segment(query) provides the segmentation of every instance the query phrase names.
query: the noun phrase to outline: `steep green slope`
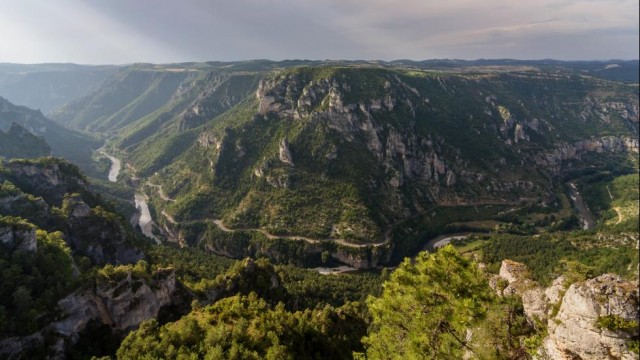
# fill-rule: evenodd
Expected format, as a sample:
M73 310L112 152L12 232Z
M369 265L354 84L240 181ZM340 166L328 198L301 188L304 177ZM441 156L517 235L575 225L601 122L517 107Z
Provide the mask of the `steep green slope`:
M50 154L51 150L48 144L44 141L42 137L35 136L16 123L12 123L9 129L6 133L0 130L0 157L11 158L30 158L46 156Z
M195 132L190 130L203 124L223 113L245 98L256 89L258 79L255 74L223 74L211 71L198 80L188 84L182 84L182 91L174 95L170 101L152 113L119 130L119 135L112 141L117 147L136 155L136 165L140 172L149 173L168 163L192 145L195 138Z
M94 163L91 158L92 152L100 146L101 141L83 133L73 130L68 129L48 119L39 111L33 110L23 106L17 106L0 97L0 131L8 131L14 122L37 136L41 136L51 148L51 151L54 156L62 157L80 166L85 171L91 174L94 172Z
M599 172L581 179L578 186L585 196L588 206L598 219L598 224L600 228L608 232L619 231L627 231L631 232L638 231L639 216L640 212L639 205L640 197L638 187L640 183L638 173L619 176L610 172Z
M52 119L64 125L83 130L97 131L102 133L114 130L150 113L168 101L181 83L194 75L190 72L155 71L151 66L139 65L125 68L110 78L94 93L77 100L52 113Z
M104 81L118 71L118 66L93 66L70 64L14 64L0 63L0 95L15 104L21 105L40 110L46 114L60 107L97 89Z
M258 79L256 74L243 71L230 71L221 66L216 67L202 64L152 65L140 64L124 68L96 91L60 109L53 114L53 119L67 126L96 133L103 137L111 137L111 144L128 152L135 152L139 159L143 159L147 163L139 170L146 171L155 171L160 163L164 165L186 149L185 144L190 144L194 137L183 133L206 122L237 104L256 88Z

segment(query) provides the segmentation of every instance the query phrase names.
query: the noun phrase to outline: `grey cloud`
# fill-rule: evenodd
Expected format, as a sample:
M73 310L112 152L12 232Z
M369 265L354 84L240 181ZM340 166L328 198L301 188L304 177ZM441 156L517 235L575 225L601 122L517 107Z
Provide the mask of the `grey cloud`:
M8 0L0 16L0 30L7 40L0 47L0 61L42 62L47 61L68 61L86 63L166 62L266 58L277 59L298 58L321 59L380 59L450 57L470 59L484 57L537 58L547 57L570 59L638 58L638 0L539 0L531 4L506 0L461 0L442 2L418 0L369 0L365 2L353 0L246 0L224 1L184 0L179 2L166 0L59 0L55 2L42 2L35 0Z

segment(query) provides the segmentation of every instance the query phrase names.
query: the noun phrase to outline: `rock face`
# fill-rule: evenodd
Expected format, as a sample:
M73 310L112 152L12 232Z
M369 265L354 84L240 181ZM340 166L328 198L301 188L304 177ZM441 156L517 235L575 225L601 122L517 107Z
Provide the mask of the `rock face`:
M116 331L127 332L137 327L142 321L153 318L157 318L160 311L163 307L171 305L181 298L177 284L174 271L169 269L160 269L153 276L152 280L139 279L129 271L122 280L116 282L99 284L94 289L81 291L72 294L59 301L58 305L59 315L59 320L53 322L37 333L24 337L7 339L0 341L0 357L5 358L20 357L34 348L47 347L47 351L54 359L65 358L66 350L78 341L83 331L91 324L104 325Z
M280 141L279 152L279 157L280 161L286 164L293 166L293 158L291 152L289 148L289 144L286 138L283 138L281 142Z
M600 153L621 153L623 152L638 153L638 138L621 137L607 136L602 138L588 139L579 141L572 144L568 143L560 143L551 151L543 153L536 157L535 161L540 165L545 167L555 174L558 174L563 168L563 163L572 160L579 160L585 155L591 152Z
M397 192L412 186L429 189L414 196L413 202L423 201L444 205L459 204L461 198L468 204L479 204L488 197L509 198L514 191L533 192L540 190L539 182L526 178L507 183L499 182L495 172L503 172L500 167L491 169L485 164L476 167L461 150L461 144L454 146L455 139L447 138L434 128L429 131L418 131L419 124L431 121L424 118L438 118L441 110L429 105L434 101L422 93L432 90L425 86L419 90L397 75L372 73L371 78L386 77L375 90L369 89L366 98L356 91L363 85L349 78L351 73L337 71L333 77L310 80L305 75L289 73L261 80L256 95L258 117L271 116L286 122L308 121L310 125L326 127L335 131L340 141L325 144L327 148L335 148L338 143L348 143L354 146L364 145L361 151L369 151L376 167L388 175L387 189L377 185L373 190L380 193ZM566 161L579 159L588 152L610 152L637 151L637 138L622 136L594 137L571 143L566 141L559 135L552 135L556 130L553 121L539 118L524 118L520 110L526 106L523 101L508 106L494 94L478 99L488 117L475 134L489 142L500 139L499 147L505 144L522 159L519 165L534 162L545 172L556 174L566 167ZM619 120L638 125L636 100L619 101L615 104L602 103L600 99L586 97L582 105L586 108L580 113L580 121L599 121L606 124ZM531 146L530 136L551 137L544 149L536 154L519 150ZM456 80L449 78L437 78L430 85L448 96L455 96L450 88ZM397 212L407 211L401 203L402 196L398 194L387 199L388 206ZM281 143L279 156L282 163L290 163L285 144ZM394 113L402 113L404 117L400 122L380 121L390 117ZM334 151L323 155L322 162L334 158ZM477 121L479 114L469 113L469 120ZM474 197L465 192L470 188L476 189ZM456 135L468 136L468 128ZM419 199L420 194L428 194L427 199ZM545 103L528 106L546 107ZM476 141L469 137L466 142Z
M143 253L133 243L132 230L124 220L103 208L104 204L92 193L88 191L86 181L77 167L63 160L51 158L32 160L3 162L4 171L0 175L0 184L8 183L0 197L0 216L11 216L21 218L46 231L61 231L69 247L77 254L89 257L96 264L112 263L117 264L134 263L143 258ZM35 250L35 240L31 242L20 242L19 246ZM9 243L9 231L4 235ZM61 208L62 212L54 211L54 207Z
M499 272L499 276L507 280L509 284L513 284L514 282L521 281L528 278L528 268L524 264L517 262L509 260L504 260L501 264Z
M490 284L498 291L498 295L504 295L502 296L516 295L521 297L523 303L524 311L530 323L533 325L540 322L544 323L547 318L547 313L549 309L549 301L546 296L544 290L534 281L529 278L529 273L528 268L524 264L509 260L504 260L501 265L498 277L505 280L509 284L501 291L496 287L498 283L494 280Z
M0 244L1 244L11 250L31 252L36 252L37 248L36 229L32 227L30 228L21 228L13 226L4 226L0 223Z
M84 218L89 216L91 211L90 207L84 202L80 196L76 194L77 195L72 195L68 197L65 201L65 207L69 207L69 216L72 218Z
M371 269L376 268L388 262L392 254L392 248L390 244L384 244L386 245L371 247L351 248L343 246L338 246L335 252L331 252L331 257L341 262L357 269Z
M162 307L170 304L176 290L176 284L175 273L171 270L157 270L152 281L146 281L142 279L135 279L129 271L125 278L115 284L103 285L99 286L93 291L75 293L61 300L58 304L61 313L67 316L63 320L53 323L52 327L59 333L66 336L77 334L84 328L89 321L95 320L119 330L129 330L135 327L145 320L157 317L158 313Z
M10 179L26 191L34 195L43 197L47 203L60 206L64 197L64 194L71 193L83 192L87 190L87 185L84 178L77 167L63 160L50 157L48 158L43 158L33 162L29 161L13 161L3 164L8 171Z
M205 78L199 81L186 81L181 83L175 82L174 86L180 84L173 96L176 97L183 95L198 94L184 111L180 113L174 121L177 121L177 127L181 130L191 129L200 125L214 118L239 102L246 96L250 94L255 88L255 75L248 74L228 76L213 72L206 75Z
M544 349L555 359L573 359L577 358L586 360L607 359L636 359L639 357L629 352L627 342L633 335L638 336L638 329L632 330L631 333L600 328L596 325L599 318L606 316L613 315L628 321L638 322L638 284L626 281L615 275L606 274L587 281L571 285L562 299L562 304L556 317L549 320L548 327L549 336L544 342Z
M127 264L136 262L144 257L143 252L131 244L126 230L123 224L115 219L104 216L101 212L94 210L87 211L88 207L84 202L80 202L73 207L68 222L69 226L68 235L66 239L70 246L75 252L88 257L96 264L104 264L108 263L117 264Z
M500 294L521 296L525 314L530 322L537 327L546 325L548 334L538 352L544 358L563 360L638 359L638 356L629 352L628 341L634 336L638 336L638 329L625 330L612 330L601 328L597 325L599 319L606 316L613 316L637 324L639 316L638 310L639 300L637 283L623 280L617 275L605 274L589 280L573 284L567 288L567 279L563 276L559 277L546 290L528 278L526 265L505 259L500 269L499 277L510 284L501 293L497 287L498 282L494 278L490 283ZM556 315L553 311L559 307Z

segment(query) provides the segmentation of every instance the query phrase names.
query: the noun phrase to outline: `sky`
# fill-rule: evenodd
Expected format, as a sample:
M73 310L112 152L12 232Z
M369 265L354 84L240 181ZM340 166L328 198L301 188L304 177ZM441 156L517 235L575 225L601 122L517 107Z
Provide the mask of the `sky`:
M588 60L639 59L639 0L306 0L54 0L3 0L0 13L0 62L30 63L67 62L86 64L121 64L139 62L164 63L194 61L224 61L258 59L313 59L378 60L411 59L416 60L440 58L473 59L486 58Z

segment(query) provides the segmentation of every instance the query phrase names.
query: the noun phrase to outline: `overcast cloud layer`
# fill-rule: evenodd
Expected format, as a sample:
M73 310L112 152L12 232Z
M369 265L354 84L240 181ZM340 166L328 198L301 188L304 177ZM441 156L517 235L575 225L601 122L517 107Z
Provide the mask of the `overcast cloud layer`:
M60 0L52 1L30 0L4 0L0 12L0 62L38 63L43 62L68 62L97 64L143 62L163 63L187 61L265 59L413 59L454 58L465 59L492 58L588 60L635 59L639 58L639 0L450 0L446 1L428 0L198 0Z

